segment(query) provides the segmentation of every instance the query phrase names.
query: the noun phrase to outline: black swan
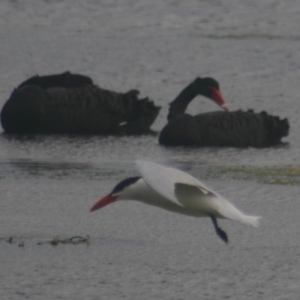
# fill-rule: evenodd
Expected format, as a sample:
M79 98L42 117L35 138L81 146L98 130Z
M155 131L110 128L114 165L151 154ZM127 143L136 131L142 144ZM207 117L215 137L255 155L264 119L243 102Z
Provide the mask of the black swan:
M287 119L280 119L279 117L270 115L266 112L256 113L251 110L245 111L220 111L204 113L193 116L184 113L188 105L198 94L204 96L214 101L224 109L228 109L220 91L219 84L214 78L196 78L193 82L186 87L175 99L170 105L168 117L168 123L162 130L159 136L159 143L163 145L174 146L183 145L190 146L245 147L264 147L276 145L281 143L281 138L287 136L289 131L289 123Z
M93 84L93 80L86 76L66 72L62 74L46 76L36 76L29 79L24 82L16 89L13 92L3 107L1 113L1 123L5 133L28 134L88 134L111 135L137 135L154 133L150 127L158 115L160 108L147 98L143 99L138 99L138 90L131 90L126 93L119 93L103 89Z

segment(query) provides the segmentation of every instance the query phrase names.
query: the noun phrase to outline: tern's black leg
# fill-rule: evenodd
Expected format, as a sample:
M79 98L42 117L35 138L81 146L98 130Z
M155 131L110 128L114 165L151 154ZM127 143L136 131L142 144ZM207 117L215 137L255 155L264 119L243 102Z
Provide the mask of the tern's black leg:
M212 221L215 228L215 230L218 236L227 244L228 244L228 238L226 233L219 227L216 219L213 215L209 215Z

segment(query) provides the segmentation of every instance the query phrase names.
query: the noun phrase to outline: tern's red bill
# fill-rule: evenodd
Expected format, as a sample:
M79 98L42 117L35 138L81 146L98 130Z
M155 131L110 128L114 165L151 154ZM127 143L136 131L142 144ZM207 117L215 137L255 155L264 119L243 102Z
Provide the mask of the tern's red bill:
M100 209L107 205L112 203L117 200L118 196L114 196L110 194L106 196L98 201L90 210L90 212Z

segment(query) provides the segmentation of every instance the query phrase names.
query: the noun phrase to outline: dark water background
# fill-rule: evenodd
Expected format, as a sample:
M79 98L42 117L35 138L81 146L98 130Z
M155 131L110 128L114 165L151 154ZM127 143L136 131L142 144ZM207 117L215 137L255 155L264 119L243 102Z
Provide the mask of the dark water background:
M164 126L169 102L190 82L197 76L213 76L220 82L223 94L231 109L244 109L265 110L270 113L289 118L291 129L286 146L268 149L219 149L167 148L159 146L155 136L132 137L14 136L0 135L0 185L1 199L0 222L0 278L1 299L285 299L299 299L300 259L299 219L300 205L299 197L300 141L299 135L300 15L299 1L284 2L272 0L243 3L237 0L227 1L121 1L35 0L28 2L15 0L0 2L0 66L0 102L1 108L17 84L35 74L45 75L67 71L89 75L101 87L123 92L133 88L141 90L141 96L148 96L163 107L153 127L157 132ZM143 158L183 169L202 179L247 213L264 216L257 230L232 221L219 222L229 235L230 243L227 247L216 236L210 221L176 215L134 202L117 203L91 215L88 211L95 201L109 191L118 180L136 174L133 165L134 160ZM63 245L51 246L48 242L57 236L62 239L77 235L90 236L90 245ZM212 103L199 97L187 108L190 113L219 109ZM12 245L6 241L10 237L14 237Z

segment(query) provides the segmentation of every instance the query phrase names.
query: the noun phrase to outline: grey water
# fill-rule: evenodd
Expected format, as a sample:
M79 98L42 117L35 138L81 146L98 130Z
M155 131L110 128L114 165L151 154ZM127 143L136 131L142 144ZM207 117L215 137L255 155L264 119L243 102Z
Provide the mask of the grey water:
M128 137L38 136L10 136L0 133L0 283L1 299L231 299L299 299L300 258L299 219L300 206L299 195L300 140L298 132L300 125L299 77L300 73L300 6L297 0L286 2L274 0L243 2L235 0L223 1L138 1L126 0L122 1L36 0L30 1L8 0L0 2L0 66L0 102L1 108L14 88L24 80L35 74L45 75L69 71L90 76L101 87L121 92L136 89L163 107L152 129L158 131L165 125L169 102L190 82L197 76L212 76L220 82L223 95L232 110L249 108L259 111L263 110L289 120L291 129L284 146L265 149L256 149L163 147L158 144L157 136ZM97 212L89 213L91 206L121 179L136 175L133 162L137 159L147 159L182 169L203 180L246 213L262 216L260 227L255 229L233 221L221 220L220 225L228 234L230 243L227 247L217 236L209 219L200 219L177 215L131 201L113 204ZM191 114L219 109L212 103L199 96L187 109ZM62 239L90 235L90 243L77 245L63 244L53 246L48 242L57 237ZM277 168L289 171L283 178L273 178ZM267 178L260 174L265 170L272 170Z

